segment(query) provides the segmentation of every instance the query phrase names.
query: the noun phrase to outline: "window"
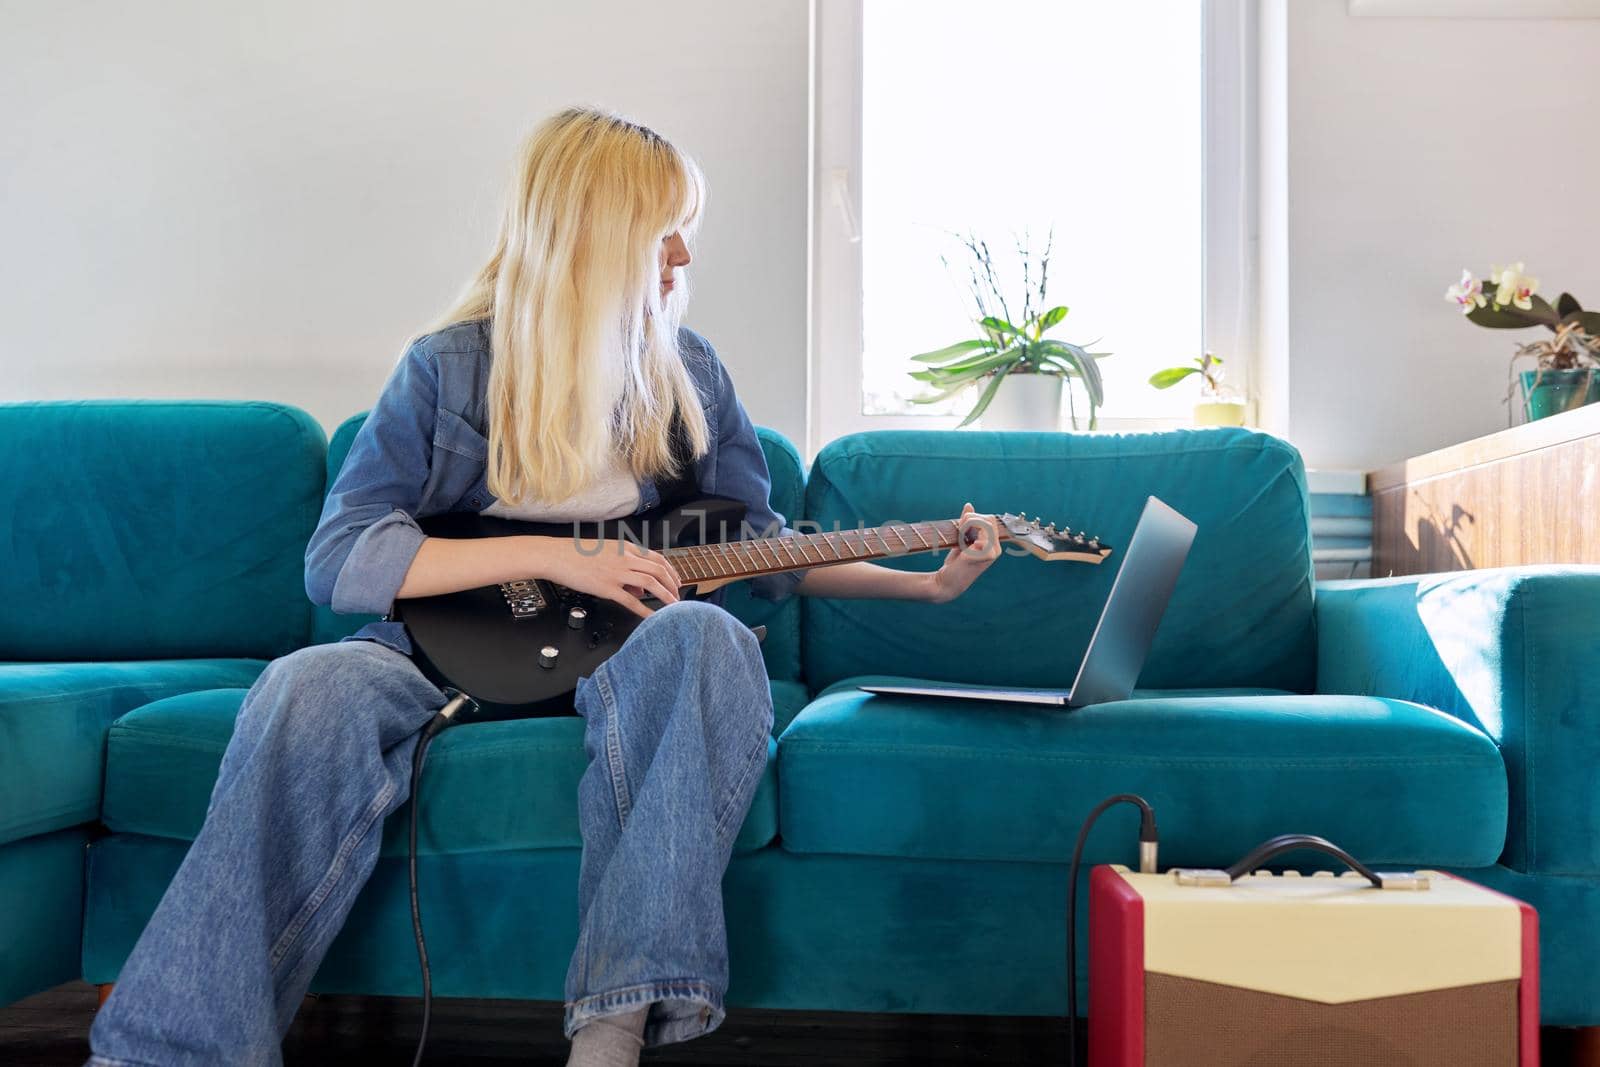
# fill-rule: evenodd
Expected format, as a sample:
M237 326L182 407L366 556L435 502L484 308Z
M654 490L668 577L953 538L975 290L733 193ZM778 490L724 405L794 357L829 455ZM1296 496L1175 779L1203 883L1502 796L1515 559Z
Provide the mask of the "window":
M1053 228L1046 303L1071 309L1050 335L1113 354L1100 362L1106 393L1102 428L1176 424L1188 416L1193 389L1154 390L1146 381L1156 369L1189 361L1210 346L1226 357L1229 383L1244 387L1249 360L1242 322L1249 211L1233 170L1208 211L1206 171L1242 164L1246 41L1240 0L1150 0L1137 4L932 0L819 0L817 7L817 157L812 442L875 426L954 426L974 404L976 389L931 406L909 403L929 389L908 376L911 355L976 336L968 252L956 235L971 232L986 240L1006 299L1018 303L1023 289L1017 243L1026 233L1036 265Z

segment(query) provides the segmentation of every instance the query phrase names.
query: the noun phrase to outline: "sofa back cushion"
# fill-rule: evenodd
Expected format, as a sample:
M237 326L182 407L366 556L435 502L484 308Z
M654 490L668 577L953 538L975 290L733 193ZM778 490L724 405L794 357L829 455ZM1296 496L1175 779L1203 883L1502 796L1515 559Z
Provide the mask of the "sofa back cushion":
M308 414L291 406L255 401L90 400L0 405L0 449L9 457L0 488L0 541L8 552L0 577L0 660L87 660L195 657L275 657L306 643L312 615L304 593L303 552L320 512L324 475L325 433Z
M798 680L800 676L799 632L800 620L799 596L777 603L750 596L747 583L739 582L725 588L723 606L750 626L765 624L769 628L762 648L770 678L777 680ZM793 526L802 512L804 491L804 467L795 446L780 432L759 426L756 430L768 465L772 486L769 498L772 507ZM328 607L318 605L315 610L315 643L332 642L352 633L379 616L334 614ZM327 485L333 485L355 436L366 418L366 411L348 418L336 431L330 443L327 458Z
M313 644L334 642L356 632L369 622L379 620L382 616L365 614L355 615L337 614L325 605L314 605ZM361 412L346 419L335 431L329 443L326 458L325 486L332 487L343 465L355 436L365 421L368 412Z
M820 450L807 483L805 519L822 531L957 517L968 500L979 513L1017 512L1095 535L1117 549L1126 548L1148 495L1155 495L1195 521L1199 529L1139 683L1154 688L1253 686L1308 691L1313 681L1312 576L1307 498L1302 458L1289 444L1267 434L1236 428L1129 434L1079 434L988 431L875 431L841 437ZM815 691L849 676L872 674L1025 686L1069 687L1123 557L1117 550L1103 564L1046 563L1010 547L962 597L941 606L909 601L806 598L801 618L805 682ZM946 553L922 553L883 561L900 570L933 571Z
M761 646L769 677L775 680L797 681L801 679L800 646L800 625L803 597L794 594L779 603L751 596L748 582L737 582L725 587L723 606L748 626L765 625L769 628ZM771 481L770 505L792 529L803 515L805 470L797 449L781 432L758 425L757 433L767 464Z

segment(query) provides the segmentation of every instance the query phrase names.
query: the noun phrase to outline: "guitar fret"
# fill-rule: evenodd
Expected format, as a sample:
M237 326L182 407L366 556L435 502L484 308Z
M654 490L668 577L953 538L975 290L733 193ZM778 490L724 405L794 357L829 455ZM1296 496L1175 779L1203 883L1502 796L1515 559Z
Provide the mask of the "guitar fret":
M754 558L756 566L764 571L772 566L768 561L768 554L765 550L764 540L755 540L748 543L747 553Z
M796 567L800 565L795 557L793 544L794 536L788 536L780 539L779 546L788 557L786 564L789 567Z
M773 549L773 542L769 541L756 541L755 547L766 550L766 554L773 558L773 565L781 568L785 561L779 560L778 555Z

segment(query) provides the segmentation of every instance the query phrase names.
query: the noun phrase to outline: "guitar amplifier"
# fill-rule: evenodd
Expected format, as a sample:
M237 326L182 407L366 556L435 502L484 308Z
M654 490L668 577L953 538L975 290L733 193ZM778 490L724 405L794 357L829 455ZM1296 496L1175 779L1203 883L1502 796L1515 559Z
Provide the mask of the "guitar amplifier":
M1538 1063L1537 916L1528 905L1448 874L1426 871L1404 876L1322 872L1311 876L1176 869L1165 874L1138 874L1120 866L1097 866L1090 875L1090 1067L1220 1067L1224 1065L1447 1064L1451 1067L1531 1067Z

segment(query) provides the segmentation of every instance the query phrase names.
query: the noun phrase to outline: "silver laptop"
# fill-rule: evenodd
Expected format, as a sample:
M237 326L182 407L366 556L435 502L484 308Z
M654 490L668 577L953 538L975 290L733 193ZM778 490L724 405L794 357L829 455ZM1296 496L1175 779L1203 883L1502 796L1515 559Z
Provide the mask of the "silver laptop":
M1021 688L974 685L933 685L923 686L863 685L858 688L871 692L1005 701L1075 707L1130 698L1150 649L1160 621L1196 533L1196 524L1153 496L1148 499L1070 690Z

